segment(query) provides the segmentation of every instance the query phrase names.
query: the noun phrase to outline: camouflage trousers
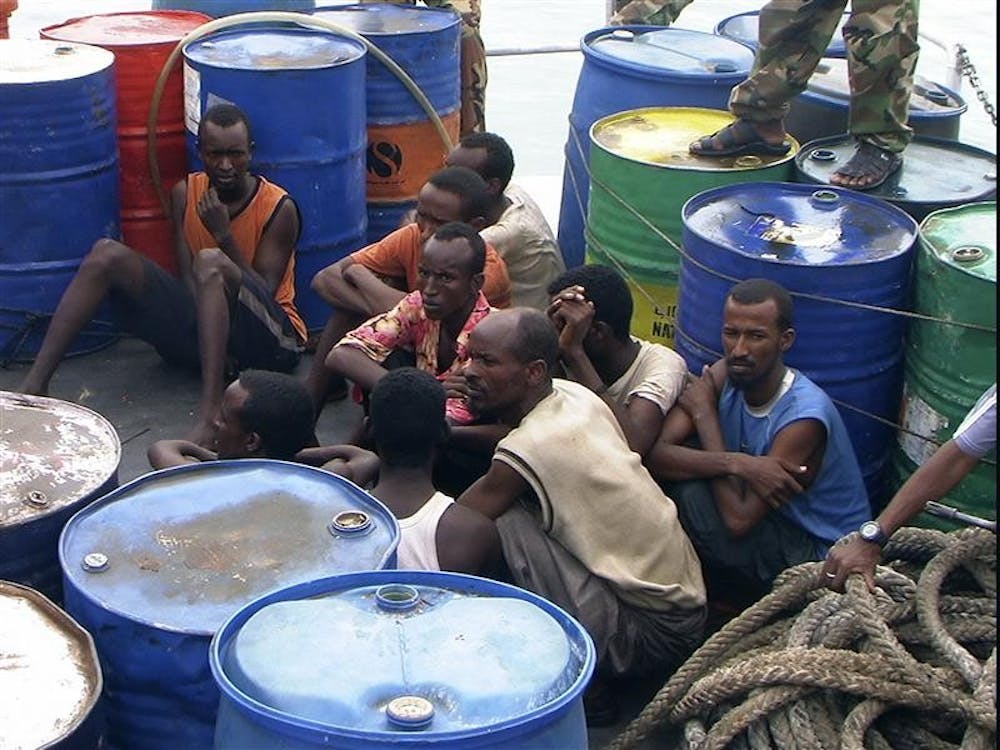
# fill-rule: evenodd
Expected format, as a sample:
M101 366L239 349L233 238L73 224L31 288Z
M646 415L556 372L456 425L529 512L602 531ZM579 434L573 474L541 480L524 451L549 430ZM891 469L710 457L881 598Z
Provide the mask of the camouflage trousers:
M427 7L444 8L457 12L462 17L462 32L460 56L461 74L461 121L460 130L462 135L472 132L480 132L485 130L485 92L487 80L486 53L479 30L481 15L481 0L422 0ZM416 5L416 0L359 0L363 3L382 2Z
M851 12L843 31L846 43L850 86L849 131L858 138L896 152L901 152L912 138L912 130L906 125L919 49L917 38L919 0L851 0ZM731 91L729 109L738 117L758 122L782 118L788 113L788 101L805 90L843 15L847 0L771 0L760 12L759 46L750 77Z
M694 0L614 0L613 7L613 13L609 21L609 25L628 25L626 24L670 26L684 8Z

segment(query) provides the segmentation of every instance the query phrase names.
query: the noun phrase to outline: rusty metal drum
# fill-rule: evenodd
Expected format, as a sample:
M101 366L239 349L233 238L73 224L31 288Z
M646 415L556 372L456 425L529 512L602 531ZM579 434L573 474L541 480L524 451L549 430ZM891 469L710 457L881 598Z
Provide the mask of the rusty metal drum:
M348 480L309 466L260 458L186 465L144 475L90 505L67 522L59 544L67 611L94 635L105 678L105 707L108 745L125 750L211 748L219 694L209 668L209 643L217 628L237 609L271 591L327 575L394 566L400 528L386 507Z
M75 512L117 486L121 447L115 428L102 416L80 405L54 399L0 391L0 464L4 478L0 485L0 578L24 584L40 591L55 601L61 601L61 576L57 552L59 535L64 525Z
M102 745L102 728L98 707L102 684L102 676L92 637L62 610L34 589L0 579L0 730L0 746L7 750L33 750L37 748L57 748L61 750L91 750Z

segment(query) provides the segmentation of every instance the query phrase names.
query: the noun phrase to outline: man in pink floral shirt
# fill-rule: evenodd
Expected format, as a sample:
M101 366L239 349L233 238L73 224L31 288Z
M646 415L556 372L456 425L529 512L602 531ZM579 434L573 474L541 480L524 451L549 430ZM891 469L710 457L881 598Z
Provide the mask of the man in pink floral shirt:
M481 291L484 275L486 247L478 232L469 225L456 222L441 226L422 248L418 271L419 277L418 289L406 296L390 310L371 318L345 336L331 351L326 360L329 369L353 381L367 392L388 372L384 364L393 352L405 351L414 354L416 367L430 373L443 382L452 382L459 377L467 357L468 334L492 309ZM475 420L462 397L450 389L446 405L446 416L452 425L467 425Z

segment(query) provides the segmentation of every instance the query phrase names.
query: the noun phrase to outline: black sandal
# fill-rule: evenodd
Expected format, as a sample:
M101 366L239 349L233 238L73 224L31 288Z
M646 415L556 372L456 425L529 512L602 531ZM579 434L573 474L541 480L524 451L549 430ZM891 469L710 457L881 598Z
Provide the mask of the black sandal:
M700 156L717 157L748 155L769 156L781 156L788 153L791 147L790 141L785 140L779 144L770 143L762 138L754 125L748 120L738 119L715 133L700 138L689 146L690 153ZM714 148L712 144L713 139L723 148Z
M839 176L851 178L864 177L871 177L872 181L865 185L859 186L842 184L835 182L831 179L830 184L858 191L868 191L879 187L885 183L887 179L900 169L903 159L901 155L882 148L865 141L860 141L854 154L848 162L834 173L833 177Z

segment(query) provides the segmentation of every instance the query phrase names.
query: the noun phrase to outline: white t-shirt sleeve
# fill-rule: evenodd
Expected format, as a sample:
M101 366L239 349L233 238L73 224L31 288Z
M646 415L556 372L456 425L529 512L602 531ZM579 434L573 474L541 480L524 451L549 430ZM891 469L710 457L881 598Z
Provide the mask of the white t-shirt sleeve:
M995 449L996 445L996 384L993 384L980 398L956 430L953 437L960 450L967 455L982 458Z

